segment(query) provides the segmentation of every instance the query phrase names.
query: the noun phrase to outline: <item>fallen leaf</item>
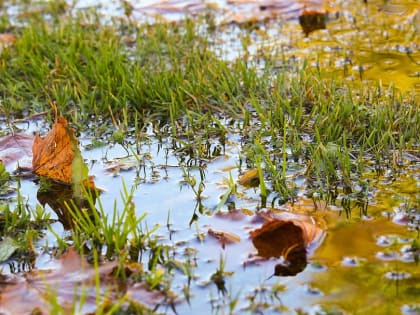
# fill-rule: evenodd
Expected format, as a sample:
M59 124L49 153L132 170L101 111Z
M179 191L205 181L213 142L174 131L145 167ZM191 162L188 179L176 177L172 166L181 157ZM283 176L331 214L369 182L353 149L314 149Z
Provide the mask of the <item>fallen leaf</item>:
M67 125L67 120L56 113L56 118L52 128L46 136L42 138L38 135L35 136L32 147L33 156L32 161L32 167L35 174L52 179L59 182L67 184L72 184L74 197L82 199L82 185L91 188L95 187L92 179L88 177L88 169L82 158L77 139L72 128ZM53 104L55 111L56 106Z
M72 164L74 157L74 149L77 145L77 140L73 130L68 126L65 118L58 116L49 133L43 138L38 135L35 136L32 148L33 154L32 165L33 169L36 174L68 184L72 182Z
M265 223L261 228L254 230L251 234L252 241L255 247L258 251L258 255L267 258L285 256L290 248L299 247L305 247L305 243L302 228L289 221L273 220Z
M14 163L17 165L25 167L30 165L30 161L32 158L32 150L33 136L22 133L18 133L14 135L10 135L0 138L0 161L2 161L4 165L8 166Z
M237 243L241 241L241 238L237 235L231 232L224 231L220 230L209 229L208 232L209 235L217 239L221 242L223 248L226 244L234 243Z
M254 168L256 169L252 169L246 172L238 179L238 183L246 187L255 187L259 186L259 178L258 169Z
M0 284L0 314L51 314L51 300L55 299L63 309L64 313L68 314L75 313L73 307L77 307L77 313L81 314L94 313L101 303L111 303L118 300L124 294L135 294L137 303L143 303L147 305L154 303L159 304L164 298L157 292L148 290L145 285L129 286L126 281L122 282L114 276L114 270L119 265L119 261L107 262L96 268L92 266L71 247L67 252L54 262L55 268L47 270L39 270L11 275L2 277Z
M307 264L307 252L306 248L310 239L306 234L307 232L301 227L306 225L300 222L296 223L292 221L287 221L274 219L263 224L261 228L254 230L251 234L252 242L261 257L268 258L274 257L278 258L283 257L283 262L275 266L274 275L281 276L292 276L304 270Z

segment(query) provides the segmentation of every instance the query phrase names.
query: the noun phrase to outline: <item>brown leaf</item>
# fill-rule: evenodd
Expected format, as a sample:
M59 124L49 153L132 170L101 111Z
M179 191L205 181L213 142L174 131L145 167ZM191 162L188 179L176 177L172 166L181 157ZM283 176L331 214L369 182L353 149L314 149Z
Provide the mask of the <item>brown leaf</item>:
M31 148L33 140L33 136L28 135L23 133L19 133L14 135L10 135L0 138L0 160L6 165L13 163L18 163L20 166L28 164L28 160L32 160L32 152Z
M69 127L65 118L58 116L50 132L43 138L38 135L35 136L32 148L33 152L32 166L35 173L41 176L47 177L64 183L72 183L72 163L74 156L73 146L79 144L73 130Z
M300 226L291 221L273 220L265 223L261 228L254 231L251 234L252 241L255 247L258 251L258 255L265 258L276 257L276 258L283 257L285 263L283 263L276 265L274 274L280 276L288 276L295 275L303 270L307 266L306 247L304 232Z
M305 242L303 236L303 232L301 228L290 221L274 220L266 223L259 229L256 230L251 233L252 242L258 251L258 255L267 258L284 256L290 248L297 247L305 247Z
M231 232L224 231L220 230L209 229L208 232L209 235L219 240L222 245L223 249L226 244L234 243L237 243L241 241L241 238L237 235Z

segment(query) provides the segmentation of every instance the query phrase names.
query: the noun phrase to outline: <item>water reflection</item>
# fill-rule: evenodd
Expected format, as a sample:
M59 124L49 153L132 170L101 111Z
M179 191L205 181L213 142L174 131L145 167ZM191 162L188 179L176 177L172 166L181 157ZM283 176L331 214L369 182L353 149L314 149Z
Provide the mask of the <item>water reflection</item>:
M62 224L64 229L68 230L74 227L74 219L69 211L69 207L76 207L81 210L88 211L92 211L89 200L83 199L79 199L74 197L72 186L48 180L49 181L43 181L37 192L37 198L40 204L44 207L47 205L58 215L58 221ZM89 195L94 205L97 197L97 192L91 191ZM93 214L89 215L93 217Z

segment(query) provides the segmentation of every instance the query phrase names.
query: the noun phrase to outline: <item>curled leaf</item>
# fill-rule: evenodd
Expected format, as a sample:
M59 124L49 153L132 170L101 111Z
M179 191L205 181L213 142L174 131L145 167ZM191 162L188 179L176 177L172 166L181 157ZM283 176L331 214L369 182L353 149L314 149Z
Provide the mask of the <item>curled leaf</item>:
M84 162L78 145L78 141L72 128L67 124L67 120L63 117L57 115L55 122L47 135L43 139L38 135L35 136L32 147L33 156L32 159L32 165L34 173L54 180L66 184L72 184L73 188L73 193L76 198L82 199L82 185L90 188L94 188L94 183L88 176L88 168Z
M307 264L307 247L314 238L312 228L309 227L310 224L304 221L291 221L274 219L263 224L261 228L254 230L251 234L253 244L257 250L259 256L266 258L275 257L277 258L282 257L284 262L275 266L274 275L281 276L292 276L304 270Z
M72 181L72 165L74 157L74 144L78 142L72 129L67 124L67 120L59 115L50 131L43 139L38 135L35 136L32 148L33 154L32 164L33 170L36 174L61 182L70 184Z

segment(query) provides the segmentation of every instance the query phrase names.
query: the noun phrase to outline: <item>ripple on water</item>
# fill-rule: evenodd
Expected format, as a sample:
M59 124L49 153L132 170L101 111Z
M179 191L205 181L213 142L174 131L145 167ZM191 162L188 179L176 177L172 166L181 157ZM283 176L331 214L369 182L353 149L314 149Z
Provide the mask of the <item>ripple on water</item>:
M305 285L304 288L305 293L309 294L307 295L316 296L323 296L323 292L319 289L311 286L309 285Z
M376 243L377 245L383 247L387 247L393 244L395 242L390 237L386 235L382 235L377 238Z
M342 266L351 267L356 267L361 265L359 264L363 261L365 261L365 259L356 257L344 257L341 262Z
M415 315L419 315L420 313L420 304L406 304L402 306L401 309L402 314Z
M392 251L386 251L382 252L377 252L376 257L381 260L388 261L395 260L400 258L400 254L396 252Z
M407 272L395 271L389 271L391 272L387 272L385 275L386 278L392 280L400 280L407 279L411 277L411 274Z

